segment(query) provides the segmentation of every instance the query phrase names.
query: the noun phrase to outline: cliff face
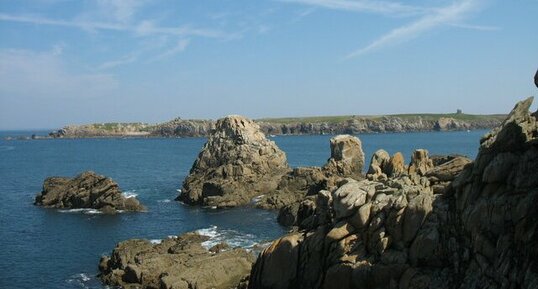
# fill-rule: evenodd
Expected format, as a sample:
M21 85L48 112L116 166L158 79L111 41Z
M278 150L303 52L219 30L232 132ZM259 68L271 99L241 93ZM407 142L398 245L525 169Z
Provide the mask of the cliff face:
M322 191L301 203L297 223L300 229L275 241L261 253L251 272L249 289L306 288L401 288L538 288L538 212L534 207L538 200L538 112L529 114L532 97L517 104L505 121L482 139L478 156L474 162L453 158L430 159L425 151L417 150L410 165L396 175L383 168L391 168L388 154L377 153L368 181L345 180L333 191Z
M499 125L502 120L499 116L465 116L452 115L452 117L440 116L401 116L367 117L346 117L329 121L324 118L319 119L299 118L284 122L278 119L256 121L264 133L268 135L298 135L303 134L307 135L328 134L351 134L373 132L400 132L423 131L442 131L492 128ZM215 128L216 121L210 120L186 120L178 119L155 125L136 123L129 123L125 124L119 123L83 125L75 126L67 126L59 130L50 133L50 137L119 137L124 136L161 137L208 137Z

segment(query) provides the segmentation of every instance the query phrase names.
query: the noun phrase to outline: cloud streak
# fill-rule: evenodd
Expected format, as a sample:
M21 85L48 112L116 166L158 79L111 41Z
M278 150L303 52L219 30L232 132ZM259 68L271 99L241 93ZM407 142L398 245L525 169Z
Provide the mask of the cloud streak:
M357 1L345 0L278 0L282 2L296 3L325 8L336 10L342 10L346 11L370 13L387 15L398 16L408 16L417 15L425 13L428 9L423 7L408 5L396 2L361 0Z
M389 46L408 41L417 37L440 26L449 24L458 23L467 15L478 8L478 4L477 1L471 0L464 0L452 4L448 6L436 9L432 13L428 14L409 24L399 27L380 37L372 42L368 45L353 52L347 55L344 59L348 59L360 56L366 53Z
M156 26L147 21L142 22L138 25L129 25L121 23L78 20L62 20L30 15L9 15L11 14L0 13L0 21L14 22L32 24L68 27L91 31L96 30L118 31L135 33L136 34L156 34L178 36L195 36L209 38L213 38L228 39L236 37L238 35L223 32L218 30L202 28L197 28L185 25L186 26L172 27L164 27Z

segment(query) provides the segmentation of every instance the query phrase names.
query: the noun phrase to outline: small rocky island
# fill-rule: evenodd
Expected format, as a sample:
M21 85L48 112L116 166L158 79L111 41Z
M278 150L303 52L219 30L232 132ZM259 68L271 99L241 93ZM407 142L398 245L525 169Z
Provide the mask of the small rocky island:
M91 171L87 171L73 178L61 177L49 177L44 182L42 191L35 198L35 205L51 208L66 209L96 209L107 214L112 214L123 211L144 211L145 209L135 197L125 197L119 188L118 184L110 178L97 174Z

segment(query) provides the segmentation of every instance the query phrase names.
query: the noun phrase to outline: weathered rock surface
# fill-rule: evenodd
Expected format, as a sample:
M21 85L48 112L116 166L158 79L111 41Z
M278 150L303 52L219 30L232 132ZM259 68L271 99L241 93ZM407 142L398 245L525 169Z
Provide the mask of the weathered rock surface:
M283 175L290 171L284 152L279 149L273 141L268 140L260 130L258 125L252 121L240 116L228 116L218 121L215 129L210 136L192 167L189 175L184 182L182 192L178 199L190 204L199 204L222 207L230 207L248 204L253 197L275 191Z
M399 288L403 289L428 288L466 289L485 288L538 288L538 212L534 207L538 200L538 113L528 113L532 98L517 104L504 123L482 139L478 156L472 163L461 157L428 159L425 152L417 152L411 165L413 169L383 181L347 181L331 193L322 191L299 204L304 207L296 222L301 230L279 239L261 253L252 270L249 285L250 289L310 288ZM449 182L448 186L438 194L432 185L436 182Z
M245 282L254 261L254 256L245 250L238 248L232 249L224 244L220 244L208 250L202 246L202 242L207 241L208 237L193 233L187 233L177 237L164 239L158 244L154 244L147 240L135 239L120 242L113 251L111 255L102 257L99 264L100 276L104 283L114 286L119 286L126 289L133 288L189 289L193 288L204 289L227 289L238 288L239 285L246 286Z
M87 171L73 178L61 177L50 177L45 180L43 186L43 190L35 198L34 204L37 205L52 208L69 209L86 208L97 209L105 213L115 213L119 211L143 211L145 209L135 197L125 197L119 188L118 184L109 178L95 173L91 171Z

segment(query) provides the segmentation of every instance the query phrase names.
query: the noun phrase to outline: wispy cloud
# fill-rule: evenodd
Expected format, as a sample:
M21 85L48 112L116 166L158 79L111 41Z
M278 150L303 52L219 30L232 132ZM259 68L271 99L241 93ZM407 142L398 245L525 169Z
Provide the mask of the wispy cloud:
M450 24L450 25L455 27L467 29L482 31L496 31L501 30L501 28L496 26L492 26L476 25L465 24L457 23L454 23Z
M148 22L142 22L138 25L126 24L115 22L105 22L81 20L61 20L31 15L13 15L2 13L0 13L0 21L6 21L33 24L69 27L85 30L97 30L120 31L136 33L154 34L158 34L180 36L194 36L210 38L216 38L227 39L236 37L235 34L226 33L219 30L194 27L187 25L176 27L166 27L156 26Z
M452 4L448 6L436 9L434 12L430 13L407 25L395 29L373 41L368 45L349 54L345 58L347 59L359 56L374 50L399 43L405 42L417 37L424 33L442 25L460 22L464 16L478 8L477 1L471 0L464 0Z
M107 15L111 18L121 23L126 23L131 21L133 17L137 12L147 1L145 0L96 0L98 6L100 14Z
M135 62L138 58L138 54L130 54L120 58L120 59L108 61L104 63L103 63L97 68L100 70L104 70L109 69L128 64Z
M117 80L112 76L108 74L87 72L70 69L60 56L53 51L39 52L29 50L11 49L2 49L0 52L0 95L14 97L44 97L48 98L67 97L96 97L114 91L118 86Z
M190 39L180 39L176 44L176 45L162 53L156 56L149 60L149 62L153 62L164 59L170 57L171 57L182 52L187 48L190 43Z
M278 0L284 2L297 3L337 10L343 10L347 11L371 13L400 16L408 16L426 13L427 8L408 5L396 2L363 0L354 1L350 0Z

